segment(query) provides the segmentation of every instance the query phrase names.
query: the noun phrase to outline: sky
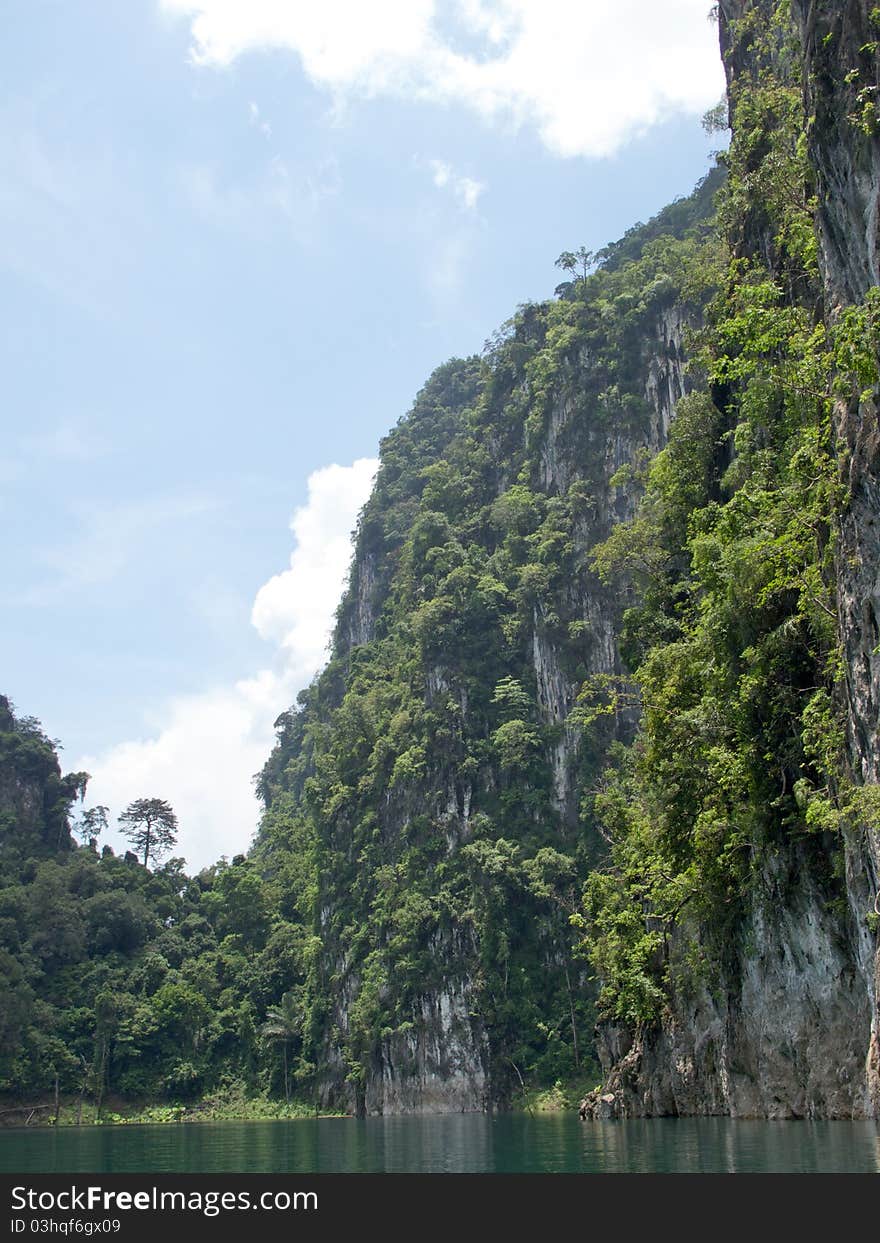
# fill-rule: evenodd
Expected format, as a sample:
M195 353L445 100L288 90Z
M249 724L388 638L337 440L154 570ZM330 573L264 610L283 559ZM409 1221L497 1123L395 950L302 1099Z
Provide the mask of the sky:
M62 768L92 773L85 805L107 804L113 820L135 797L164 797L179 815L178 853L195 869L247 849L260 817L251 781L272 748L274 721L320 668L351 553L351 535L374 476L379 442L439 363L475 353L521 302L550 297L560 276L553 261L565 249L597 249L692 187L707 170L719 136L704 133L699 119L723 94L723 75L706 0L217 0L0 0L0 523L2 692L62 743Z

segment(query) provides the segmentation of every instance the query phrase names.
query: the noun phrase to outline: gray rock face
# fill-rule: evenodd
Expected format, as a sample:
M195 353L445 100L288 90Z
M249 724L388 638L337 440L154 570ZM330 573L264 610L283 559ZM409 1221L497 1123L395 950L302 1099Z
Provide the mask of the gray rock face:
M489 1051L485 1030L479 1018L473 1014L473 983L468 977L450 978L441 989L424 992L414 1009L409 1030L386 1037L374 1055L365 1081L352 1085L337 1042L329 1041L325 1051L319 1097L324 1108L342 1108L362 1116L478 1112L490 1108ZM358 973L347 971L345 961L336 965L342 984L333 1017L342 1038L348 1033L351 1009L362 985ZM454 935L451 939L439 938L433 948L438 960L461 961L472 947L464 947Z
M871 1022L869 1000L837 913L828 909L823 890L812 877L808 861L795 852L771 861L719 987L679 985L673 1013L660 1031L632 1033L617 1027L605 1028L600 1053L608 1074L602 1089L583 1102L583 1115L594 1117L706 1115L781 1118L868 1117L873 1111L863 1069Z
M669 1014L659 1030L603 1029L600 1051L608 1079L583 1105L585 1116L724 1114L740 1117L865 1117L880 1112L880 1053L877 1006L880 978L876 939L864 917L877 904L880 842L871 823L850 830L845 846L847 910L817 864L822 844L782 840L762 861L761 880L735 933L725 944L709 944L707 932L682 926L678 940L697 938L714 970L705 979L688 973L686 952L672 940L670 960L678 965ZM877 80L878 67L867 0L791 0L799 53L792 70L803 83L808 113L816 113L808 138L821 208L819 220L826 320L830 326L878 284L878 199L880 152L876 131L852 124L863 82ZM485 1109L496 1099L489 1037L477 1014L474 947L450 939L431 947L439 978L416 999L408 1026L379 1041L363 1080L352 1086L340 1050L362 983L358 972L343 961L329 965L339 985L323 1059L322 1101L372 1113L454 1112ZM549 496L566 494L577 481L589 479L592 509L572 535L583 560L614 524L632 518L640 495L637 486L610 487L614 472L662 449L686 386L684 347L693 309L664 304L641 344L639 372L647 416L633 432L621 421L591 420L582 395L590 392L592 359L583 351L554 386L539 437L535 483ZM836 424L841 472L849 493L836 544L838 619L845 660L849 759L854 778L868 787L880 783L880 431L875 398L838 398ZM540 720L553 731L550 758L553 809L562 835L577 816L579 732L568 721L578 689L564 646L537 604L531 614L529 646ZM387 792L376 819L384 841L402 837L411 818L424 811L443 829L449 855L469 840L489 771L467 779L428 756L429 778ZM581 621L584 637L578 657L587 674L621 674L617 642L623 602L585 574L568 594L568 613ZM364 547L354 569L339 647L348 653L374 638L388 570ZM754 10L768 18L772 0L720 0L720 28L728 78L760 71L748 42L730 43L730 26ZM470 711L464 692L440 662L425 673L425 703L459 699L463 719ZM502 448L489 444L499 494L512 485ZM754 221L751 250L770 261L771 241ZM616 736L628 737L634 721L621 715ZM861 77L845 81L856 66Z
M875 47L880 31L869 15L874 6L860 0L822 7L800 0L795 6L804 53L806 105L816 118L811 134L810 157L818 179L819 221L826 318L832 330L846 306L859 305L880 282L878 247L880 240L880 143L876 123L858 125L866 100L876 113L876 85L880 79L880 58ZM855 393L836 400L835 418L841 474L847 488L847 502L839 529L836 564L839 627L845 657L849 755L853 778L869 787L880 782L880 495L880 426L876 393L865 399ZM870 1001L872 1020L865 1081L876 1113L880 1114L880 960L875 940L865 930L865 913L876 908L880 870L880 841L875 818L847 835L847 882L854 918L861 930L856 949L859 971Z
M373 638L375 629L374 596L376 589L375 557L371 551L359 558L354 569L350 590L352 605L346 633L339 637L347 650L368 642Z
M364 1105L368 1114L424 1114L480 1111L489 1107L488 1053L481 1027L469 1015L470 982L465 980L456 988L425 996L420 1007L420 1023L409 1033L383 1042L380 1058L366 1086Z
M862 301L867 290L879 284L878 249L880 242L880 142L875 124L860 124L866 102L872 102L880 68L876 43L880 30L869 14L876 7L865 0L841 0L837 3L817 3L813 0L796 0L792 7L802 48L807 112L815 117L810 133L810 159L818 180L819 223L823 253L823 268L830 310Z
M467 966L478 962L478 947L456 935L439 939L431 952L443 984L426 990L414 1004L408 1029L382 1039L361 1082L351 1084L341 1052L362 984L358 971L341 960L329 967L341 984L328 1029L337 1034L326 1043L321 1059L323 1074L319 1094L324 1107L342 1107L365 1115L470 1112L492 1108L499 1100L488 1035L480 1018L477 985ZM696 312L669 305L659 307L641 348L641 385L646 414L636 431L624 432L611 419L605 427L578 396L590 390L593 361L585 352L574 361L552 400L537 453L540 484L548 495L563 494L589 470L594 505L591 517L574 536L584 558L621 518L633 516L638 498L638 486L612 487L609 480L620 467L653 455L664 446L677 403L686 390L683 340ZM549 756L552 778L552 802L562 834L569 833L577 820L579 796L577 765L581 730L568 722L580 684L537 603L532 613L530 650L539 719L556 732ZM450 855L470 840L481 791L494 779L488 769L475 782L451 769L441 771L429 756L426 778L386 792L378 819L389 842L404 837L411 817L424 811L443 829ZM616 639L622 606L596 576L589 574L571 589L568 603L585 628L579 655L588 674L622 674ZM355 556L343 630L337 637L338 650L349 652L373 637L383 587L370 549ZM426 705L459 699L463 719L469 710L465 692L442 663L426 669L424 693ZM631 736L632 714L620 713L617 736ZM499 472L499 494L511 483Z
M850 830L846 842L847 913L834 907L800 846L788 845L764 865L762 886L733 945L711 951L722 966L713 987L677 985L670 1013L659 1031L603 1030L600 1052L608 1076L604 1086L582 1102L582 1117L696 1114L728 1114L741 1117L862 1117L880 1115L880 1052L877 1002L880 995L880 958L865 916L877 907L880 843L876 828L868 822ZM816 115L809 132L811 162L816 174L826 321L832 329L847 306L858 305L878 283L878 226L880 150L876 126L861 129L852 119L862 106L858 91L878 81L877 28L871 23L867 0L794 0L792 12L800 45L807 116ZM854 780L870 787L880 781L880 434L876 399L837 399L836 426L841 474L849 494L838 532L836 567L839 630L845 661L849 759ZM748 44L730 40L731 25L756 9L769 17L770 0L720 0L721 39L729 82L758 72ZM766 239L752 238L757 254L766 249Z
M0 840L8 834L27 843L30 850L44 845L56 849L66 848L70 843L66 811L68 806L63 800L66 793L55 751L44 739L45 746L37 744L34 750L14 745L0 749ZM5 696L0 695L0 733L12 740L17 729L13 712Z

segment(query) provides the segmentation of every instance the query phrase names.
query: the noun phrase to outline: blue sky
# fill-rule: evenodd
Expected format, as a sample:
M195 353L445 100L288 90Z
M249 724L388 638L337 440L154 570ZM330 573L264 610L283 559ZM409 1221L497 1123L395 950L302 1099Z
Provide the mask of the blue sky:
M405 411L432 368L452 355L474 353L522 301L550 296L559 276L553 261L562 249L600 246L689 189L706 170L712 145L698 119L723 91L715 32L702 0L334 0L0 0L2 95L0 103L0 503L4 532L3 691L64 743L63 764L94 773L87 802L107 802L115 815L135 796L167 797L180 814L182 853L196 866L247 847L257 819L249 779L269 750L272 721L319 665L357 510L366 496L379 439Z

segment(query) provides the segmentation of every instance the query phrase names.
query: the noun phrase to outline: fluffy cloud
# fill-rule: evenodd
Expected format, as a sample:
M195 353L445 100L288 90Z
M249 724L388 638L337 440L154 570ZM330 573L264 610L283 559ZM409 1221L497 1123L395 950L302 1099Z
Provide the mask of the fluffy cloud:
M296 542L288 569L270 579L257 593L252 610L252 621L261 637L278 645L284 653L288 672L305 683L325 658L330 619L339 600L342 576L351 556L351 534L359 510L369 494L377 463L372 459L360 459L349 467L331 465L312 475L309 481L309 503L294 513L291 523Z
M264 763L273 742L273 722L323 664L330 631L351 555L351 532L370 489L377 465L373 459L360 459L348 468L333 464L309 476L307 504L296 510L290 523L296 541L289 568L271 579L257 594L251 618L261 636L277 645L275 665L229 685L172 700L151 737L119 743L102 754L79 757L73 767L92 773L87 802L107 804L114 816L136 797L163 797L174 806L182 828L177 849L194 868L246 849L260 814L251 779Z
M558 155L608 156L635 134L670 115L700 113L719 98L724 86L715 31L708 19L708 0L531 0L329 0L317 5L278 0L159 0L164 11L190 20L192 39L191 57L198 64L224 68L246 52L283 48L297 55L309 80L338 97L388 95L468 106L486 121L534 125L548 147Z

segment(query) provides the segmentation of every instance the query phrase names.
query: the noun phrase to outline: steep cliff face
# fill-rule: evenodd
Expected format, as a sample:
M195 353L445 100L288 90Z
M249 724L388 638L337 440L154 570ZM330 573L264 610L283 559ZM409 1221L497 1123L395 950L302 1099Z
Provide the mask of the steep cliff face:
M862 1L720 0L719 21L733 136L716 222L709 223L720 175L605 251L599 271L561 287L557 301L522 308L482 357L441 367L382 447L382 468L360 524L354 563L328 669L280 722L279 743L261 779L268 811L254 857L310 932L295 989L305 1017L299 1064L325 1102L372 1112L486 1108L507 1103L525 1080L547 1083L588 1066L595 1005L606 1085L585 1102L585 1113L865 1116L877 1111L878 747L880 297L877 273L879 16ZM602 986L596 998L582 956L589 955Z
M301 992L308 1019L302 1058L316 1067L321 1101L373 1113L484 1109L506 1103L528 1075L532 1084L569 1075L592 1059L592 993L583 961L574 959L570 920L583 879L602 845L582 804L610 743L631 738L637 714L632 701L605 693L625 677L616 639L626 597L601 582L589 563L590 550L636 510L644 464L664 446L677 405L693 381L685 373L685 337L700 322L703 292L682 292L686 264L705 247L718 173L695 194L609 248L596 275L564 285L557 302L522 308L481 359L449 363L432 377L410 414L383 443L376 489L361 518L349 589L340 608L331 664L294 711L281 719L279 744L262 777L268 812L256 854L269 867L287 850L294 823L308 855L315 907L315 956Z
M16 719L7 698L0 695L0 849L25 849L32 853L70 848L67 813L82 774L74 774L62 779L56 751L36 722L28 718Z
M664 1002L653 1018L604 1024L599 1045L607 1082L584 1102L584 1113L605 1116L726 1112L735 1116L869 1116L880 1111L877 1004L877 813L873 795L878 779L877 591L880 580L876 331L878 172L878 20L865 2L776 4L768 0L721 0L720 27L734 126L734 189L727 213L738 280L770 278L781 323L785 307L819 307L809 315L829 399L814 406L819 421L828 410L839 485L813 513L819 518L813 561L827 583L826 615L836 608L838 662L813 659L835 709L814 717L793 711L785 731L798 747L798 763L788 769L782 735L764 761L778 769L782 782L758 833L745 801L733 814L746 827L732 848L750 851L750 870L728 871L730 916L703 911L702 919L683 910L663 927ZM823 820L809 805L822 780L801 777L815 761L815 749L800 749L819 721L828 764L823 776L830 814ZM799 160L804 187L801 245L792 242L795 216L781 207L779 170L784 168L789 204L798 182ZM742 420L751 396L742 379L725 393L727 408ZM795 118L789 149L769 132L767 116ZM731 320L719 316L718 337L729 350ZM809 238L814 228L819 244L814 276ZM804 479L805 488L818 488L821 471ZM773 384L774 354L767 352L766 373ZM835 733L842 709L845 726L838 748ZM804 512L808 516L814 500L803 492ZM807 836L795 827L806 811ZM694 978L686 978L695 959L702 963ZM790 604L788 626L797 624Z
M607 1071L604 1085L584 1102L584 1113L600 1117L707 1115L780 1118L866 1117L872 1110L865 1070L871 1020L869 999L856 957L849 923L831 903L829 888L814 878L815 860L794 849L769 864L712 986L678 984L670 1009L659 1027L639 1030L618 1023L602 1026L600 1054Z
M868 308L863 324L869 347L876 353L876 296L880 280L877 251L880 240L880 130L877 93L880 80L880 21L875 7L852 0L843 5L795 4L803 55L805 107L815 119L810 134L810 158L816 177L826 320L833 331L849 309ZM849 763L856 780L869 788L880 782L880 525L880 432L876 386L850 386L836 394L834 413L841 473L846 489L846 503L840 516L836 568L838 620L846 672L845 684ZM847 836L847 874L850 899L860 930L856 956L870 1003L871 1025L866 1081L874 1113L880 1114L880 960L875 939L858 916L877 909L880 872L880 837L875 819L863 819Z

